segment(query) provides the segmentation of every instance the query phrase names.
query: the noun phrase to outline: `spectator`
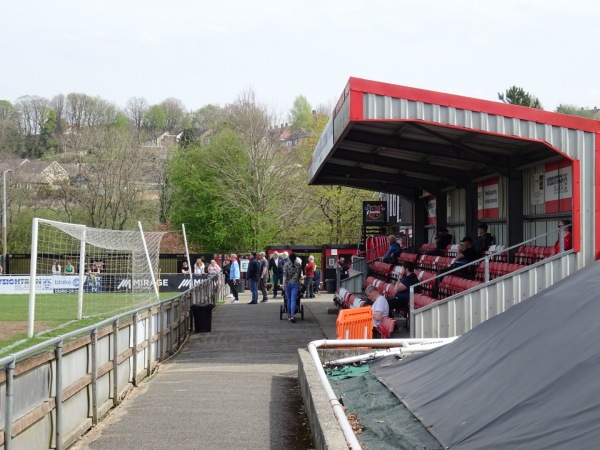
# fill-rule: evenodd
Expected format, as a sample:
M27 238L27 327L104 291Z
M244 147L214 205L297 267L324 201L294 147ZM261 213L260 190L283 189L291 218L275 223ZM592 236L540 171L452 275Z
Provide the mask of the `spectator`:
M410 287L420 282L419 281L417 276L414 272L416 268L412 262L405 261L402 265L403 267L401 277L395 286L396 295L389 300L390 313L390 317L393 318L393 309L409 312L410 291ZM419 287L415 288L415 293L419 293L420 291Z
M252 252L250 255L250 259L248 265L247 272L247 276L249 283L251 294L251 300L248 304L258 304L258 285L261 273L261 265L257 258L256 252Z
M475 249L473 246L473 239L469 236L465 236L460 242L458 248L458 252L456 257L454 263L445 269L440 270L438 274L443 274L448 272L452 270L466 265L476 260L476 256ZM456 271L455 275L470 277L469 270L461 271ZM436 288L441 279L437 277L436 282Z
M52 275L61 275L61 267L57 260L55 260L53 261L52 270Z
M387 263L396 264L399 256L401 252L401 248L399 243L395 235L389 235L388 240L390 245L386 253L383 258L383 262Z
M269 262L269 268L272 272L273 276L273 299L277 298L277 292L280 287L279 285L283 278L283 268L284 264L282 259L277 251L274 251L271 258Z
M295 253L291 253L289 256L289 260L284 266L283 284L286 295L287 303L288 320L293 323L295 323L294 315L296 311L297 300L300 289L300 281L302 270L302 265L297 262L297 258Z
M494 238L491 234L487 232L488 228L487 224L481 222L478 226L477 232L478 234L474 242L475 255L475 259L481 259L484 255L485 251L487 251L492 244L494 240Z
M305 278L304 283L305 281L306 298L315 298L313 286L313 282L315 271L314 256L310 255L308 258L308 262L305 267Z
M190 272L187 261L183 261L181 271L182 274L189 275Z
M3 275L4 274L4 270L1 264L0 265L0 275Z
M436 242L436 248L432 250L425 252L426 255L430 255L439 256L443 255L443 253L452 242L452 235L448 234L447 228L443 227L439 227L437 233L435 240Z
M74 273L74 267L69 259L67 262L65 268L65 275L73 275Z
M230 290L234 298L232 303L239 303L239 296L237 288L239 284L240 280L240 271L239 264L237 260L237 254L230 254L230 263L229 284Z
M225 258L223 264L222 270L224 277L224 281L229 287L230 285L230 276L231 266L230 255L225 255ZM230 289L230 293L228 294L227 298L231 299L235 298Z
M370 285L365 288L365 293L367 297L372 303L372 312L373 328L376 328L380 323L383 317L389 316L389 305L387 299L383 295L378 292L374 286ZM379 333L374 330L377 334L379 337Z
M321 271L317 269L316 269L314 273L313 286L313 294L319 294L320 291L322 278L321 277Z
M567 219L561 219L558 224L559 228L564 228L564 251L572 249L572 240L571 225L571 221ZM556 254L560 253L560 234L559 238L556 242L554 248L554 253Z
M260 274L259 287L261 291L263 297L261 301L264 303L268 302L267 284L269 279L269 263L264 252L259 252L259 260L261 269Z
M337 268L340 269L340 279L344 279L348 278L349 274L348 273L349 269L349 265L345 263L345 259L344 257L340 257L337 262Z
M207 268L207 272L212 275L218 275L222 270L213 258Z
M100 274L100 270L97 264L92 264L92 265L89 271L90 281L95 287L98 283L98 278Z
M194 273L195 275L204 274L205 272L205 265L200 257L199 257L194 265Z

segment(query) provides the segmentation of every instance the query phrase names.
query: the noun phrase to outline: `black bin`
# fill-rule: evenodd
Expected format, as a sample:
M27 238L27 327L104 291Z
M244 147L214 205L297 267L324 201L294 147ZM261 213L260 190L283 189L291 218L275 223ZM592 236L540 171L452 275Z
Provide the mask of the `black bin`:
M328 294L334 294L335 292L336 284L336 280L334 279L326 279L325 282L326 286L326 290Z
M211 332L212 315L212 311L214 308L214 304L195 304L191 306L191 310L193 315L195 332Z

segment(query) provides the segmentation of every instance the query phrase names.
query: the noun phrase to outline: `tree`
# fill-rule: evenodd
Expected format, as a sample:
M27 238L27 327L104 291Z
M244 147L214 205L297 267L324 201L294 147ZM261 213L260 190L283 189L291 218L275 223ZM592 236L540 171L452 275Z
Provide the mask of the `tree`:
M209 104L199 109L191 114L191 119L193 128L200 131L215 130L221 126L225 119L225 110L217 105Z
M498 93L498 97L502 102L510 104L524 106L539 109L543 109L541 102L536 97L531 94L527 92L522 88L516 86L512 86L503 93Z
M569 104L561 104L556 108L556 112L559 113L577 116L591 119L594 118L594 110L587 108L579 107L575 105Z
M292 107L290 111L289 118L290 123L292 130L296 131L308 128L312 121L312 111L311 106L306 97L301 95L297 96Z
M65 120L66 98L63 94L59 94L54 96L50 102L51 109L55 112L56 116L56 133L61 134L64 132L65 128L64 124Z
M144 119L147 112L149 108L148 103L145 98L141 97L132 97L128 99L125 109L125 112L127 116L132 123L136 130L141 131L144 124Z
M14 106L8 100L0 100L0 157L3 159L7 159L21 154L23 147L23 138L20 127L18 113Z
M169 178L173 188L171 218L174 223L185 223L191 230L191 239L200 244L205 250L234 251L244 251L255 250L274 243L285 226L301 217L304 194L305 174L297 151L282 148L279 143L279 135L271 125L276 122L271 111L257 101L253 92L249 91L240 95L236 101L224 109L223 121L212 136L209 144L178 151L170 164Z
M184 119L185 115L185 108L181 100L174 98L169 98L160 103L160 105L163 109L165 113L165 129L170 133L180 130L183 124Z
M152 223L156 222L158 213L147 198L149 187L156 182L156 158L148 154L141 148L140 143L132 131L115 128L98 128L88 130L86 146L95 148L92 161L85 165L85 155L80 156L84 170L85 183L80 186L74 186L71 180L64 182L60 187L59 197L66 213L76 215L78 210L82 212L85 218L85 223L93 227L120 230L134 226L137 221L147 217L153 217Z
M147 130L154 140L156 141L159 135L165 131L167 117L165 112L162 106L158 105L154 105L149 108L144 117L144 129Z

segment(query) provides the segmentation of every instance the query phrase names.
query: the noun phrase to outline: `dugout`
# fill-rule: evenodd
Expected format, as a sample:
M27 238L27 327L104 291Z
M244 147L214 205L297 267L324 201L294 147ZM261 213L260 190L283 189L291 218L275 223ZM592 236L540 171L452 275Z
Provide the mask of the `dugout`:
M413 234L416 246L429 241L436 226L447 226L456 242L466 235L476 236L477 222L487 223L498 244L509 246L556 230L559 219L573 218L573 248L578 254L578 265L583 266L599 258L600 248L596 236L600 231L600 223L597 216L600 198L596 193L600 174L597 157L600 128L599 121L518 106L356 78L350 78L314 151L308 174L309 185L341 185L378 191L384 200L399 196L409 201L413 209ZM553 245L558 237L558 232L533 243L531 245Z

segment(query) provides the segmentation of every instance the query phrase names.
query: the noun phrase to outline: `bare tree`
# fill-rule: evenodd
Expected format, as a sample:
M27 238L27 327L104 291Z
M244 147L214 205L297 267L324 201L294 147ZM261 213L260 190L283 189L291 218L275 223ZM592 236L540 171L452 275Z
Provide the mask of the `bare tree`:
M144 117L147 112L149 108L148 102L145 98L141 97L132 97L128 99L125 109L125 113L130 121L131 121L136 130L141 131L144 123Z
M147 216L153 209L147 195L151 184L156 181L151 178L155 170L155 161L147 156L141 148L136 137L127 131L104 129L96 129L94 139L103 142L103 147L95 152L93 163L87 165L84 173L85 181L81 187L67 189L63 186L65 205L74 203L84 211L90 225L99 228L122 229L141 218Z
M26 135L31 136L39 134L44 123L47 118L47 114L50 103L47 99L37 96L21 96L16 102L15 107L18 113L22 130Z
M66 105L66 98L64 94L58 94L53 97L50 102L50 107L55 111L56 115L56 120L57 124L56 133L61 134L64 130L65 113Z

